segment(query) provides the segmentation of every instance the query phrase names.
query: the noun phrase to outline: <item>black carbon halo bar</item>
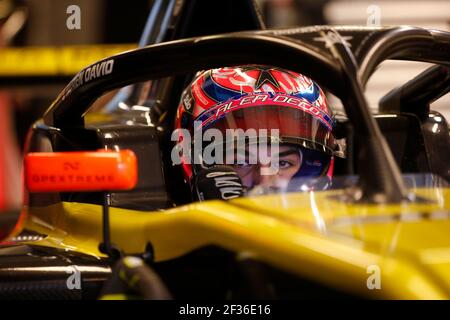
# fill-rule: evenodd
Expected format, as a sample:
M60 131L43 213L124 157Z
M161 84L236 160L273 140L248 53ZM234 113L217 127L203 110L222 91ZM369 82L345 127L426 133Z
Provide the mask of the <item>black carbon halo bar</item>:
M342 76L340 68L334 63L321 55L312 48L295 42L271 36L254 35L249 32L187 39L158 44L116 55L100 61L82 70L61 93L44 116L45 123L51 126L62 127L83 125L83 116L93 102L103 94L111 90L117 89L133 83L181 74L193 73L201 70L224 66L254 63L278 66L300 72L315 79L318 83L337 95L342 91ZM233 48L233 54L229 54L231 48Z

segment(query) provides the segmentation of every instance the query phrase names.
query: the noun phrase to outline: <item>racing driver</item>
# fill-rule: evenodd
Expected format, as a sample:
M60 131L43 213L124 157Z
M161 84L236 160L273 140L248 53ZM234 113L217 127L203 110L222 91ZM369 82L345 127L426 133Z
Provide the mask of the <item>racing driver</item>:
M192 82L183 92L177 112L175 128L184 133L178 135L178 144L188 141L192 146L188 154L184 154L180 161L185 178L192 186L198 173L203 169L218 165L230 166L238 175L246 192L257 189L274 190L283 190L290 187L297 178L310 181L318 181L318 177L330 181L333 173L333 151L335 147L335 140L333 134L333 118L326 101L324 93L318 85L308 77L292 71L268 66L254 65L246 65L208 70L198 73ZM200 142L196 139L187 139L186 135L195 136L199 129L203 134L200 147L193 145ZM306 190L317 189L317 184L308 184ZM205 134L213 129L212 134ZM305 191L304 183L301 190ZM208 147L205 141L210 141ZM191 150L201 150L195 153Z

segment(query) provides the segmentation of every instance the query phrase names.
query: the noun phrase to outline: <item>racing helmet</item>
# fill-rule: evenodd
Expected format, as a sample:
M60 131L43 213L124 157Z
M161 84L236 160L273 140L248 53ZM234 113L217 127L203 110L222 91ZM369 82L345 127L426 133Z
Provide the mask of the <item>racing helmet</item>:
M214 165L229 165L238 173L246 190L250 190L259 185L268 183L272 188L286 188L296 178L331 178L333 173L333 152L335 148L335 140L333 135L334 119L328 106L324 92L316 83L306 76L292 71L264 65L245 65L233 67L226 67L199 72L183 92L176 115L175 126L176 137L171 139L176 142L184 177L192 186L199 171ZM262 142L266 141L265 154L271 156L277 155L276 160L269 158L264 164L274 170L263 173L260 159ZM215 152L214 161L208 160L203 151L213 154L212 148ZM236 150L236 145L244 146L242 152ZM253 154L257 154L254 162L249 161ZM204 137L201 141L191 137ZM204 134L212 129L214 134ZM223 138L217 137L220 132ZM230 162L230 148L232 156ZM314 189L314 185L307 188Z

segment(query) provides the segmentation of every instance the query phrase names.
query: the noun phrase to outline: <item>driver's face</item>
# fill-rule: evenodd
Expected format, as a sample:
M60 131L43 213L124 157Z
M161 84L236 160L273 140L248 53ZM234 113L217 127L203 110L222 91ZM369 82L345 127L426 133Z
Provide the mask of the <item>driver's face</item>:
M285 188L291 179L299 170L302 162L301 151L297 148L292 146L280 145L277 149L276 154L272 154L270 148L268 151L269 161L263 161L268 164L256 163L258 164L239 164L233 165L233 167L242 180L244 187L249 188L260 186L266 188ZM249 159L249 157L256 156L258 152L258 145L250 145L246 147L245 154L246 159ZM274 168L277 170L267 170L270 168Z

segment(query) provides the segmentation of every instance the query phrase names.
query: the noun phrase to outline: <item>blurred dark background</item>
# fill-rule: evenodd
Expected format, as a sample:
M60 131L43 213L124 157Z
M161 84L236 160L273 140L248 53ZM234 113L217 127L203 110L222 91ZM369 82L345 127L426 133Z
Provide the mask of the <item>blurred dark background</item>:
M98 43L130 43L137 42L144 26L152 1L148 0L134 0L130 1L120 0L23 0L17 3L25 4L29 11L29 18L25 29L22 38L26 45L64 45ZM81 10L81 30L67 30L66 25L67 15L66 10L69 5L77 5Z

